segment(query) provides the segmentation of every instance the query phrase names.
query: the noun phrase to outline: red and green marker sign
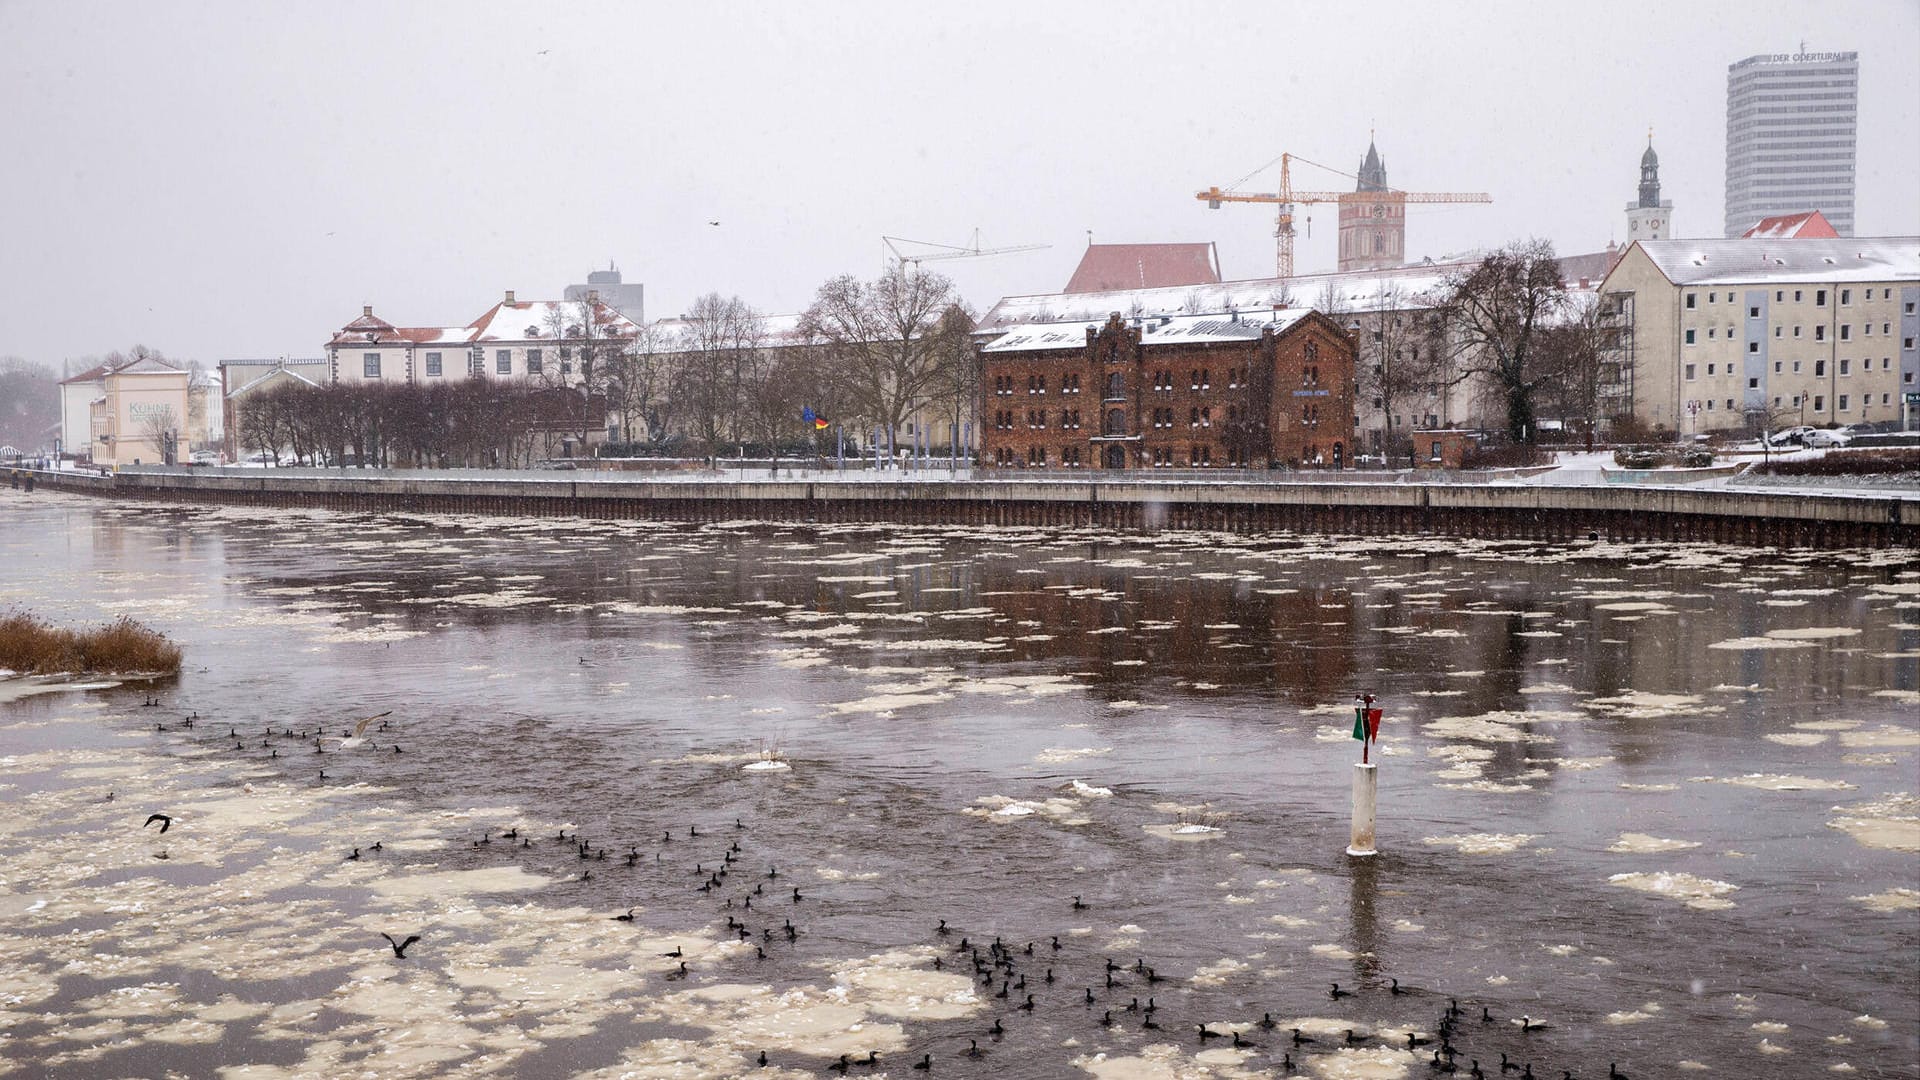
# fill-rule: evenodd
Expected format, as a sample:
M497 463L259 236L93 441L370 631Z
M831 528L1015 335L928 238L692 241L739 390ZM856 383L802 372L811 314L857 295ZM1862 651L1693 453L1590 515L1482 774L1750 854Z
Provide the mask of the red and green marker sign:
M1382 709L1371 708L1375 697L1369 693L1356 698L1355 715L1352 737L1363 742L1363 764L1368 762L1370 743L1377 738L1382 715Z

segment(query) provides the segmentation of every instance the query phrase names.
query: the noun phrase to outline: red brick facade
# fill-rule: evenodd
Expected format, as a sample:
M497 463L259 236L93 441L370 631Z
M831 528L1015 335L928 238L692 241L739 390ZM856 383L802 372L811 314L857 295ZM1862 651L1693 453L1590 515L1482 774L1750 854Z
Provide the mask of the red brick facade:
M1354 338L1318 312L1290 312L1270 325L1226 315L1130 321L1113 314L1102 328L1086 328L1084 342L1074 342L1066 327L1019 327L982 347L982 464L1000 468L1098 468L1102 469L1348 467L1354 446Z

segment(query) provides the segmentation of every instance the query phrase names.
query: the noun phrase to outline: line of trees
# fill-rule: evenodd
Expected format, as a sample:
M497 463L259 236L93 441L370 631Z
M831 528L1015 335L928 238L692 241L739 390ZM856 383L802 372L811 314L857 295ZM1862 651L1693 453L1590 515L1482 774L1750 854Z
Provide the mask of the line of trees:
M551 386L536 382L477 379L453 383L381 385L337 383L316 386L297 380L283 381L247 397L240 411L238 436L241 446L269 453L275 460L323 466L402 467L521 467L573 451L577 417L585 411L605 415L605 404L590 402L579 388Z
M740 447L758 452L805 447L814 431L801 418L809 407L856 438L874 428L900 433L914 419L940 416L957 428L972 419L978 379L971 318L945 277L901 267L867 283L846 275L823 284L795 327L776 336L762 314L738 296L702 295L680 318L655 322L623 336L587 301L556 306L545 335L558 358L530 380L496 380L480 376L445 383L337 384L319 387L288 381L251 395L240 404L239 443L247 448L319 464L362 463L372 466L516 466L606 442L621 452L713 457Z

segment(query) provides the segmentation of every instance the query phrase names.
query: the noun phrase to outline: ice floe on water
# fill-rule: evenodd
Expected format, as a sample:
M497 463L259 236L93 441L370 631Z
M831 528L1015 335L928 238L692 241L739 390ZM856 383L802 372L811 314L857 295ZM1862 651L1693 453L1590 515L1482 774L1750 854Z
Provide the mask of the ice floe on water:
M1225 831L1221 826L1195 822L1152 824L1142 825L1143 830L1150 835L1164 839L1180 841L1195 841L1211 839L1222 835Z
M1517 834L1477 833L1470 834L1424 837L1423 842L1431 846L1450 847L1463 854L1478 855L1511 854L1538 838L1538 834Z
M1816 778L1786 774L1773 774L1754 773L1731 777L1720 777L1702 776L1688 778L1694 782L1714 782L1769 791L1835 790L1851 790L1856 786L1846 781Z
M1701 846L1700 842L1661 838L1643 833L1627 832L1622 834L1605 849L1612 853L1631 854L1647 854L1687 850Z
M1920 798L1903 792L1891 794L1875 800L1832 807L1833 811L1844 815L1827 823L1829 827L1845 832L1864 846L1911 852L1920 852Z
M1688 906L1704 910L1715 910L1735 907L1734 903L1724 898L1740 886L1687 873L1669 872L1632 872L1610 875L1607 880L1614 885L1682 901Z
M1662 694L1643 691L1627 691L1614 696L1591 698L1582 703L1583 707L1616 718L1630 720L1709 715L1724 713L1724 706L1708 705L1699 695L1681 694Z
M1566 712L1527 712L1495 711L1472 716L1453 716L1434 719L1421 727L1422 733L1430 737L1444 739L1462 739L1480 742L1509 743L1551 743L1552 737L1523 729L1522 725L1543 722L1559 722L1585 719L1582 714Z

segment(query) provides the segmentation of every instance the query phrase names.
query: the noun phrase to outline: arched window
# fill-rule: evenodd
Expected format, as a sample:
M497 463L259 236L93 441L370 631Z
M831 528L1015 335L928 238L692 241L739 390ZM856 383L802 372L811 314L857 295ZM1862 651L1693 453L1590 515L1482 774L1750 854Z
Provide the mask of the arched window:
M1107 379L1106 398L1110 400L1123 398L1125 394L1124 373L1116 371L1109 374Z

